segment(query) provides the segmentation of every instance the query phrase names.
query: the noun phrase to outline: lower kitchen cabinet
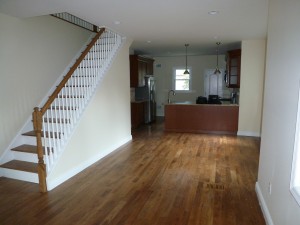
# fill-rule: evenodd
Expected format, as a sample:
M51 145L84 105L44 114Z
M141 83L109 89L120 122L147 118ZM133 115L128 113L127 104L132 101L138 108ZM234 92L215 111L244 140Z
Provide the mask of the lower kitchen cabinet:
M145 123L145 102L143 101L139 101L141 102L131 102L131 126L132 128L136 128Z

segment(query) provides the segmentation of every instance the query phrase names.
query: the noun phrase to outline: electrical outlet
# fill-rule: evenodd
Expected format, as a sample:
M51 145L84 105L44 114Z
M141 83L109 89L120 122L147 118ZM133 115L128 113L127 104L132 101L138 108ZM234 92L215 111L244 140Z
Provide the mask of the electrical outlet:
M272 186L271 182L269 182L268 187L268 192L270 196L272 193Z

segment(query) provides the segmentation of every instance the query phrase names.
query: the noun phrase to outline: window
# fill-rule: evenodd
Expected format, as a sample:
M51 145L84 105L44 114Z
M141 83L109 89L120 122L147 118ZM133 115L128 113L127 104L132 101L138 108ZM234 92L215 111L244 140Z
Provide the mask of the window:
M295 135L294 152L292 166L291 180L290 185L290 189L292 194L300 206L300 93L299 91L298 102L298 110L297 115L296 130Z
M191 89L191 69L188 69L188 70L190 74L184 74L185 69L179 68L181 69L174 69L174 80L173 84L174 90L179 91L190 91Z

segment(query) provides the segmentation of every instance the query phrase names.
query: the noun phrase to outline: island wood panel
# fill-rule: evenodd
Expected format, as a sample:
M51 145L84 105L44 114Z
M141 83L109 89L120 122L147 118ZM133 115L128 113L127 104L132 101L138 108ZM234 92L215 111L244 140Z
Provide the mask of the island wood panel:
M165 130L168 131L182 132L203 133L235 134L236 136L238 128L238 119L239 107L236 105L210 105L202 104L198 105L186 104L169 104L165 106Z

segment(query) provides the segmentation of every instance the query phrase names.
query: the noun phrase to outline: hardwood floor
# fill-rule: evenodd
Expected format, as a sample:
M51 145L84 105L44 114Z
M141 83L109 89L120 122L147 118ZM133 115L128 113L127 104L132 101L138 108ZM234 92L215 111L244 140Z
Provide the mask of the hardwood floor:
M45 194L40 194L36 185L0 177L0 225L50 224L111 225L226 225L265 225L255 192L255 183L257 179L257 175L259 152L259 139L233 136L211 135L180 133L169 133L163 131L163 124L159 122L155 125L142 127L133 133L133 141L126 145L55 189Z

